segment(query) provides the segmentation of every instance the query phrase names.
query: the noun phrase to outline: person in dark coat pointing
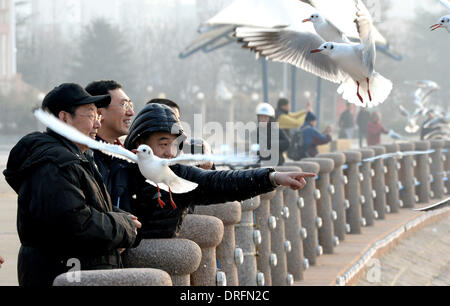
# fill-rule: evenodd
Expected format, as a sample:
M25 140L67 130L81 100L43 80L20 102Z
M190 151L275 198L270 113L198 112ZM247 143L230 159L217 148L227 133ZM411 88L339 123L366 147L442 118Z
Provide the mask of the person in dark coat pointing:
M157 188L147 183L135 164L130 164L129 175L129 192L131 196L131 213L139 218L142 223L142 227L138 232L139 238L171 238L177 236L184 218L190 209L197 205L217 204L232 201L241 201L265 193L272 191L279 185L288 186L296 190L303 188L306 183L304 177L312 177L316 174L296 172L285 173L275 172L273 168L264 168L236 171L224 171L204 170L194 166L176 165L170 167L178 176L198 184L197 188L191 192L180 194L173 194L174 208L171 204L169 193L161 190L161 200L167 205L159 206ZM125 147L130 150L136 149L140 144L146 144L150 146L157 157L169 159L175 157L179 149L179 143L184 140L183 130L179 120L173 111L165 105L157 104L148 104L136 117L130 129L130 133L125 141Z

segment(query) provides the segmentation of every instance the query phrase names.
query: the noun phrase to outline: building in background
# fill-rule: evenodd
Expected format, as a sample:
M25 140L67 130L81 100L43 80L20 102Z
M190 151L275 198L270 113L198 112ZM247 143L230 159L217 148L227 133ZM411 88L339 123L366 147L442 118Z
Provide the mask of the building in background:
M15 13L14 0L0 0L0 94L6 94L11 89L17 78L16 51L15 28Z

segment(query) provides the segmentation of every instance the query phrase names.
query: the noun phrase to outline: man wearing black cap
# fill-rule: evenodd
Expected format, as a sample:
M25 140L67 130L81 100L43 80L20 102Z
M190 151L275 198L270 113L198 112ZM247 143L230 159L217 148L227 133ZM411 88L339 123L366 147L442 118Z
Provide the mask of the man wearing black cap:
M19 286L50 286L58 275L74 269L87 270L121 268L120 252L132 246L136 237L136 228L141 226L135 217L126 213L113 210L109 195L95 166L85 157L86 147L72 142L48 129L46 132L35 132L23 137L11 151L4 174L7 182L18 193L18 204L17 225L21 246L18 258L18 268ZM51 91L44 99L42 107L66 123L76 128L86 135L94 137L100 125L96 107L104 107L110 103L110 96L91 96L78 84L62 84ZM80 264L73 267L74 262Z

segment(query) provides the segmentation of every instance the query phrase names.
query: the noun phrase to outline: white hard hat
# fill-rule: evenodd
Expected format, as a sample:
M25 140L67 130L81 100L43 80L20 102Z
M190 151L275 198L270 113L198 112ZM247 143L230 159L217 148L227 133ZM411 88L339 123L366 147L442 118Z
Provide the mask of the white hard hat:
M273 107L268 103L261 103L257 105L256 110L256 115L263 115L271 117L275 117L275 111Z

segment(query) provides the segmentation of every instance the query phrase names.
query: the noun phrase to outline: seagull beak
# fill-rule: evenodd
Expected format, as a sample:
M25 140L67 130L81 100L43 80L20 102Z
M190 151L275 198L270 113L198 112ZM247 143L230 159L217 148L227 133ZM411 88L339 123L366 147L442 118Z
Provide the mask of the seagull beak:
M309 17L308 19L304 19L303 22L303 23L307 22L311 22L311 20Z
M431 30L432 31L433 31L443 26L441 25L443 24L437 24L430 26Z
M132 152L136 154L138 153L138 150L137 149L133 149Z
M313 49L315 50L311 50L310 53L318 53L322 51L321 49Z

